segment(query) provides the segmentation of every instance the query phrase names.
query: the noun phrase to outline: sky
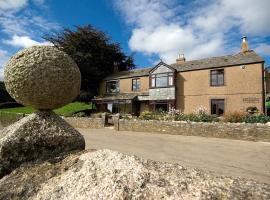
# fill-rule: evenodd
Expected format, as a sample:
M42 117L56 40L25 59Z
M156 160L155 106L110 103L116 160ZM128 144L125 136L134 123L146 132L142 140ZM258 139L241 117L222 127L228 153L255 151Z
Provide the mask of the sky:
M122 49L127 55L134 54L135 63L138 68L153 66L161 59L168 64L174 63L178 54L184 54L187 61L191 60L230 54L237 54L240 50L242 35L246 35L249 46L265 59L267 67L270 63L270 0L148 0L0 0L0 80L3 80L3 68L8 59L20 49L36 45L51 45L43 39L44 35L60 32L65 28L75 29L75 26L90 24L108 34L113 42L120 43Z

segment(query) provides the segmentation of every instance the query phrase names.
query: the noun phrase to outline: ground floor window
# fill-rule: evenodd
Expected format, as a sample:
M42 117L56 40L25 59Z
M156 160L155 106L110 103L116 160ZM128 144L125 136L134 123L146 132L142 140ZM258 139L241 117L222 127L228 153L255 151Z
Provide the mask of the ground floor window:
M107 111L113 113L120 113L131 114L132 112L132 101L130 100L114 100L116 101L108 102L107 103Z
M224 99L211 99L211 114L214 115L219 115L217 116L223 115L225 110L223 109L225 108L224 103Z
M132 113L132 101L130 100L122 100L120 101L119 102L119 109L118 111L119 113L130 114Z
M152 101L150 102L150 106L152 109L150 110L157 112L167 112L172 108L174 107L174 101Z

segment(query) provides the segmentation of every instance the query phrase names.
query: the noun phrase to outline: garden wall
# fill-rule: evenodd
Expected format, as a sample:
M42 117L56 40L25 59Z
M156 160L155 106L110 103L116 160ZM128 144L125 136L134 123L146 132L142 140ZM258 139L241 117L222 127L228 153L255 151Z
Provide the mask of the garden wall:
M66 117L65 120L66 121L72 126L76 128L104 128L104 122L102 118L98 118L82 117Z
M104 128L104 122L102 118L96 118L78 117L65 117L67 118L62 118L66 121L72 126L76 128ZM0 128L6 127L7 126L17 121L26 116L25 114L8 113L4 113L0 112Z
M7 126L19 120L25 116L25 114L12 113L8 113L0 112L0 128L6 127Z
M270 142L270 126L263 124L255 124L233 123L216 123L194 122L188 122L172 121L174 122L151 120L128 120L120 119L118 129L121 131L127 131L150 132L155 132L167 134L194 136L214 137L221 138L236 139L258 141L266 141Z

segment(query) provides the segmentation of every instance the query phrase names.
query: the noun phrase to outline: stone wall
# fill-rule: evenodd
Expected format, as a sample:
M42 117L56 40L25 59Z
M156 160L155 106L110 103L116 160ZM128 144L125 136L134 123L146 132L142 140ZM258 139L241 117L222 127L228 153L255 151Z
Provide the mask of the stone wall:
M62 118L66 121L72 126L76 128L104 128L104 124L105 124L102 118L97 118L79 117L65 117L67 118ZM26 116L25 114L1 113L0 111L0 129L10 125L15 122Z
M64 118L70 125L76 128L104 128L104 123L102 118L98 118L82 117L66 117L68 118Z
M6 127L7 126L19 120L25 116L25 114L13 113L8 113L0 112L0 128Z
M221 138L236 139L256 141L266 141L270 142L270 126L263 124L254 124L232 123L212 123L190 122L175 122L159 121L151 120L147 121L143 120L128 120L121 119L119 122L119 131L127 131L150 132L155 132L167 134L185 135L190 136L195 136L214 137Z

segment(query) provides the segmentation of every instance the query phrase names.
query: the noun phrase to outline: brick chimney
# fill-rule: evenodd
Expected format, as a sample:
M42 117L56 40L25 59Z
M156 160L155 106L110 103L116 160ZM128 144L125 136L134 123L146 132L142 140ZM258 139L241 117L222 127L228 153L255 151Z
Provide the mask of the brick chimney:
M247 40L247 37L245 36L243 36L242 39L241 52L244 53L248 51L249 51Z
M185 63L185 59L184 54L179 54L177 59L176 60L177 65L178 64L182 64Z

